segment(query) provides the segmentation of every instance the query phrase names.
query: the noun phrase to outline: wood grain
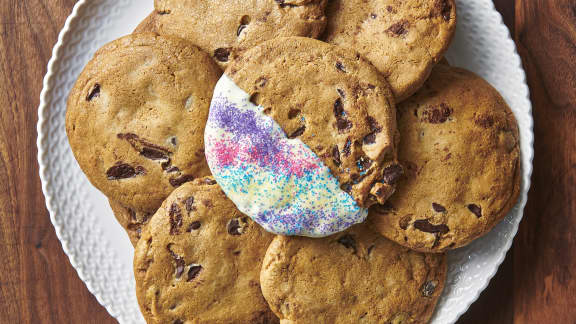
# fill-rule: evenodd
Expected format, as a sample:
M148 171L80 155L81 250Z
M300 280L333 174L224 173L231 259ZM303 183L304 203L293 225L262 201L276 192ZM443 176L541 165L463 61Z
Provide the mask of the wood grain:
M576 323L576 283L574 277L576 267L576 96L576 0L493 0L516 39L528 76L534 110L536 139L533 184L523 222L511 252L489 287L459 322L479 324ZM0 114L0 323L116 323L88 291L71 266L56 237L45 207L39 181L35 147L37 111L43 76L57 36L76 0L2 0L0 10Z
M115 322L89 292L72 267L62 249L49 219L41 189L36 158L36 131L37 111L43 76L58 34L74 4L75 0L51 0L47 1L31 0L3 0L0 11L0 193L0 323L111 323Z

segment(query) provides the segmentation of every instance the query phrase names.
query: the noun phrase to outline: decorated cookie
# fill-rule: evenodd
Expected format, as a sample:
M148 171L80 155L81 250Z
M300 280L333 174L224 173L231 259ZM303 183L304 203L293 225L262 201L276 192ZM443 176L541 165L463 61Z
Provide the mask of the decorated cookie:
M484 80L469 71L438 64L425 86L416 95L399 106L399 127L402 140L399 147L399 158L405 167L405 178L398 183L397 191L386 204L371 208L371 217L376 229L388 238L410 248L422 251L439 252L463 246L488 232L505 216L516 202L520 187L520 156L517 125L513 114L500 94Z
M329 21L325 35L325 41L336 45L348 47L359 52L372 62L386 77L398 101L404 100L419 89L427 78L434 65L439 62L450 43L456 27L456 6L454 0L330 0L327 10Z
M208 55L186 41L171 37L164 37L151 33L142 33L124 37L103 47L87 65L70 93L66 118L66 128L71 148L80 166L94 186L111 199L128 208L151 213L155 212L162 202L175 188L198 177L209 175L209 170L205 160L203 136L214 86L220 76L219 70Z
M413 251L389 241L371 230L364 224L355 226L344 232L330 237L319 239L277 236L268 249L262 266L261 279L262 291L271 308L283 323L298 324L320 323L333 324L366 323L428 323L445 284L446 270L445 256L440 254L427 254Z
M259 273L265 252L273 237L248 217L240 213L226 197L213 179L206 178L184 184L170 195L145 229L135 251L134 267L138 301L147 323L224 323L237 324L252 323L259 324L278 323L278 319L272 313L262 295L259 282Z
M109 203L114 215L118 222L125 230L133 246L135 246L140 238L143 228L148 222L153 213L144 212L135 210L125 207L118 203L112 200L109 200Z
M317 38L322 32L326 24L326 19L324 12L327 0L246 0L232 1L180 0L155 0L155 7L158 14L156 24L159 33L173 35L187 39L209 53L219 65L223 68L240 53L264 41L283 36L299 36Z
M395 159L395 111L392 95L385 81L372 65L355 53L310 38L292 37L269 41L252 49L229 66L225 74L216 85L205 136L206 154L212 173L225 192L241 211L250 216L270 232L281 234L319 237L336 233L364 220L367 214L366 208L377 202L384 203L394 190L394 184L403 171Z

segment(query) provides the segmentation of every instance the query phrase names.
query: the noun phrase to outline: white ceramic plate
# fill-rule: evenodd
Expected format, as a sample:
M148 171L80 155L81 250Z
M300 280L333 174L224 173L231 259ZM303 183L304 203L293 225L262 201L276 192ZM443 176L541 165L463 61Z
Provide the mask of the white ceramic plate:
M63 247L80 277L102 305L121 323L144 323L136 301L132 265L133 250L125 233L116 222L104 196L89 184L72 155L65 133L65 113L67 96L81 70L98 48L107 42L129 33L153 9L152 0L81 0L77 4L61 32L48 67L40 102L38 128L38 157L43 188L52 222ZM519 202L502 223L486 236L461 249L449 253L449 266L448 281L432 323L437 324L454 323L478 297L496 272L513 240L525 206L532 168L533 140L531 106L521 62L509 33L491 0L458 0L458 25L455 40L447 56L451 64L467 68L481 75L500 91L513 110L520 125L523 175L522 191Z

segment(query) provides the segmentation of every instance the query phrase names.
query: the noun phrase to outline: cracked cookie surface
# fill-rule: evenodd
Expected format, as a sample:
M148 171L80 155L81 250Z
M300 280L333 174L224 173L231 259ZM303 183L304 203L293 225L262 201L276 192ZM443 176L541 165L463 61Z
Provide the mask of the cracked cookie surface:
M338 180L343 190L351 194L360 207L367 207L377 202L384 203L394 190L394 185L402 171L396 161L395 141L397 140L395 107L392 94L386 81L374 67L357 53L313 39L300 37L287 37L268 41L246 52L229 66L225 73L243 90L250 95L253 103L262 106L264 113L273 118L290 138L298 138L320 158Z
M108 44L98 51L82 72L69 96L66 118L66 129L72 150L80 166L92 184L113 200L131 209L147 212L155 212L165 198L177 187L190 180L211 174L205 160L203 137L213 89L221 73L208 55L184 40L147 33L125 36Z
M271 308L284 324L324 323L328 324L351 323L428 323L445 283L446 269L445 256L440 254L427 254L413 251L389 241L370 229L365 223L355 226L344 232L322 239L277 236L268 249L265 256L261 274L262 291Z
M278 323L278 320L270 310L261 292L259 281L259 274L264 254L273 237L246 216L240 213L226 197L212 178L204 178L185 184L173 192L151 219L135 249L134 269L138 301L147 323L244 323L267 324Z
M299 36L317 38L322 32L326 24L326 19L324 12L327 0L252 0L230 1L180 0L155 0L155 6L157 14L156 26L159 33L178 36L189 40L210 54L223 69L240 53L264 41L284 36Z
M400 163L404 165L405 175L398 183L397 191L384 206L375 206L371 209L369 218L383 235L403 245L420 251L439 252L463 246L488 232L504 217L515 204L520 191L520 156L518 128L513 113L498 92L483 79L469 71L444 65L437 65L425 85L416 95L398 106L399 128L402 140L398 149Z
M386 77L399 103L419 89L428 77L433 66L440 61L444 53L448 48L456 27L456 6L453 0L333 0L329 4L327 9L328 25L323 38L330 43L351 48L359 52L374 64Z

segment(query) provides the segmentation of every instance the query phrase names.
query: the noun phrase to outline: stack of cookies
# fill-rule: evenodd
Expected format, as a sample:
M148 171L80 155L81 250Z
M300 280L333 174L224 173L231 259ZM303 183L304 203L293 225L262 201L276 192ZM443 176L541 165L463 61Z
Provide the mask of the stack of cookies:
M443 58L456 28L455 0L269 0L247 1L155 0L155 11L131 34L103 46L87 65L70 93L65 126L73 153L91 183L109 198L114 213L135 246L134 270L140 307L147 323L428 323L446 282L446 251L464 246L491 230L517 202L520 180L518 129L512 112L497 91L473 72L450 66Z

